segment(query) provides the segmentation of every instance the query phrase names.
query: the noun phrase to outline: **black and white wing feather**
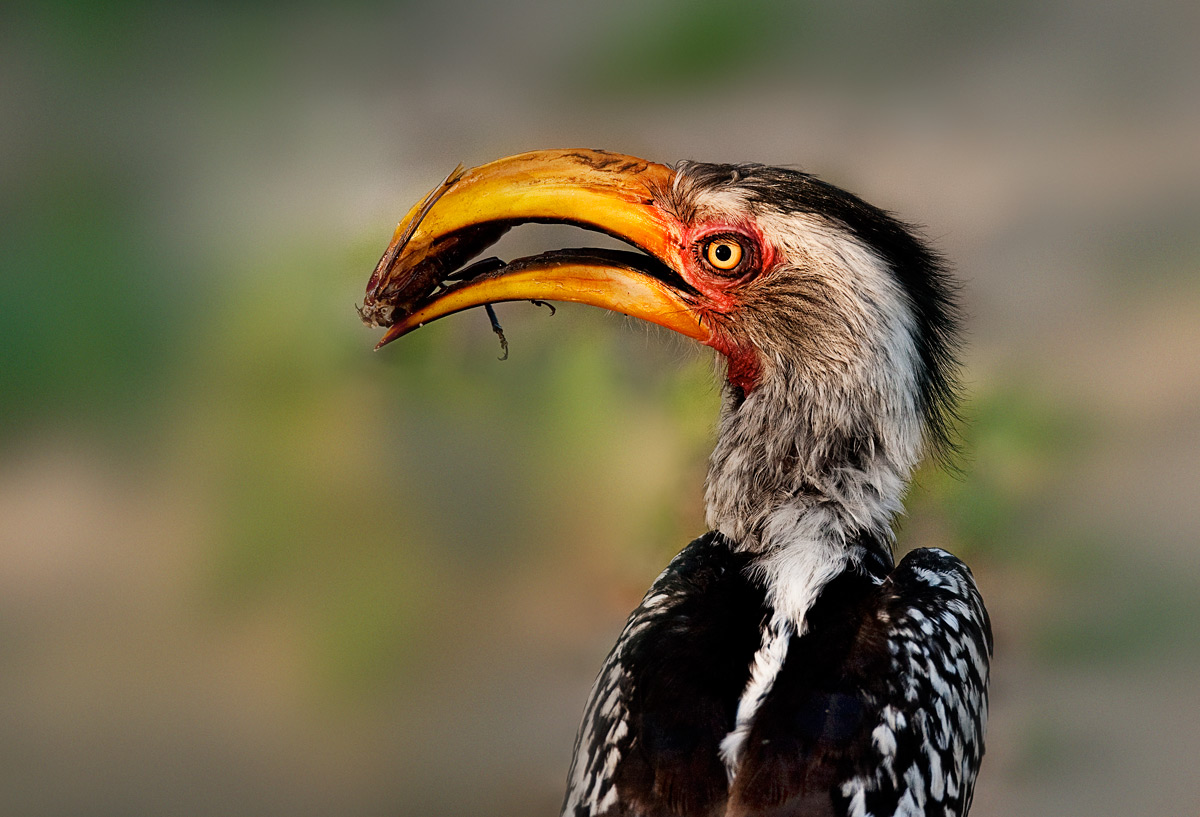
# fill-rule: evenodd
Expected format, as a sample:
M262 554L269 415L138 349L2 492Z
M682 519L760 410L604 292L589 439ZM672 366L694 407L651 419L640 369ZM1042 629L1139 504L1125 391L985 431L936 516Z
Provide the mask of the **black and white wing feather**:
M828 583L806 615L804 634L794 636L768 694L758 708L733 776L726 816L742 817L961 817L967 812L983 751L987 677L991 645L990 623L968 567L951 555L941 550L916 550L885 577L848 570Z
M712 531L690 543L663 571L631 616L593 686L580 729L562 813L566 817L645 817L722 814L728 791L728 772L720 756L720 744L733 725L736 710L767 614L763 592L745 579L749 555L735 553L723 537Z
M734 553L720 535L710 533L689 545L666 569L631 616L593 688L577 742L563 814L573 817L962 817L968 810L982 754L991 638L990 623L968 567L941 550L914 550L885 579L881 571L846 571L826 586L782 651L775 650L773 678L750 677L765 634L778 620L745 555ZM738 723L738 705L750 689L760 690L752 725ZM726 739L737 729L739 750L732 762Z
M911 552L882 585L882 601L874 618L885 638L888 666L865 761L855 775L843 782L837 801L840 813L857 817L893 815L924 815L928 817L961 817L968 812L984 749L989 667L993 644L989 618L968 567L943 550L925 549Z

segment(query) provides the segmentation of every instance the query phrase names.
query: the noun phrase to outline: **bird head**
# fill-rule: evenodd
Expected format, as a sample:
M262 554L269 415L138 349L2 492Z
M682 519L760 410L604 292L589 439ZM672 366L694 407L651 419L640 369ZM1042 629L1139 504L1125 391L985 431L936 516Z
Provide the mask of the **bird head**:
M953 292L941 262L905 225L859 198L802 172L756 165L682 163L673 167L598 150L553 150L522 154L452 174L406 215L372 275L361 312L366 323L388 328L380 347L433 320L474 306L512 300L557 300L592 304L664 326L714 348L725 361L726 397L707 485L708 522L742 548L767 551L808 535L804 529L818 523L847 543L863 532L888 531L910 473L926 447L943 443L952 406L956 319ZM557 249L517 260L469 263L514 226L528 222L571 224L609 234L630 244L631 250Z

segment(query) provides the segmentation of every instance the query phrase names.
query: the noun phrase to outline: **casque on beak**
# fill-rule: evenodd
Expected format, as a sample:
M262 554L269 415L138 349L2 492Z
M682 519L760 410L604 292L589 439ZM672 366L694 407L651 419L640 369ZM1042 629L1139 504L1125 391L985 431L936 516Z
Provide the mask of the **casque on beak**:
M591 150L551 150L514 155L464 172L460 167L405 215L370 279L361 313L369 325L389 327L378 348L433 320L475 306L503 301L542 300L577 302L602 307L659 324L706 344L712 340L711 328L702 322L695 291L679 274L682 249L680 224L656 203L670 189L676 172L669 167L623 155ZM504 263L494 259L464 267L514 225L530 222L570 224L607 233L646 253L605 250L559 250Z

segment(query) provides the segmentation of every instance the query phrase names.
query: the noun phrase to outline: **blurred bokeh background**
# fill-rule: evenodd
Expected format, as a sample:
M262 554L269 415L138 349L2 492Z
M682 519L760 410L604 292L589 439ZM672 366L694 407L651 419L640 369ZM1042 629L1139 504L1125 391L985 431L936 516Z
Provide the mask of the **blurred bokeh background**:
M742 0L662 0L360 3L8 3L0 15L0 813L16 815L555 815L586 689L627 613L673 551L703 530L700 490L718 401L709 356L661 333L588 308L499 307L513 351L505 363L482 312L430 326L379 354L352 309L399 216L453 167L539 147L599 146L656 159L750 160L804 167L922 225L958 268L970 317L963 479L923 471L911 496L901 542L947 546L971 561L992 611L997 636L989 746L973 815L1185 814L1200 811L1200 520L1197 515L1200 417L1200 4L1167 0L921 2ZM509 255L575 236L531 227L504 240Z

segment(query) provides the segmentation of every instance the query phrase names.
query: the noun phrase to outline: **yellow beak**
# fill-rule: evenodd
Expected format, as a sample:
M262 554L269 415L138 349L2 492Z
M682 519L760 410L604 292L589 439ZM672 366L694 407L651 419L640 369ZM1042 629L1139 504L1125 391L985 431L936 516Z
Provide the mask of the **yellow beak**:
M502 159L465 172L459 169L411 210L399 225L368 285L362 312L367 323L390 327L379 347L426 323L473 306L511 300L555 300L594 305L650 321L706 343L712 338L692 297L697 294L678 274L681 250L679 223L658 204L670 190L676 173L669 167L622 155L590 150L532 152ZM601 231L627 242L650 256L616 251L583 250L552 252L511 262L481 265L479 274L459 267L496 241L511 226L524 222L565 223Z

